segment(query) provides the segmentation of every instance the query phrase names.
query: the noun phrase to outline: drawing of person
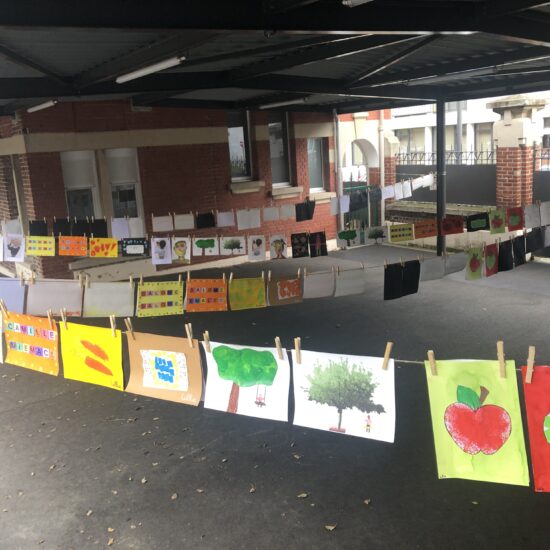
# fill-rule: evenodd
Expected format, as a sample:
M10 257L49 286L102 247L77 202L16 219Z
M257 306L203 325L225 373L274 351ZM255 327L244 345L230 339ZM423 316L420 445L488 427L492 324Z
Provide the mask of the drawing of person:
M260 238L256 238L258 239L253 239L251 243L252 253L253 256L260 256L262 251L263 240Z
M166 255L166 251L167 241L164 239L160 239L155 242L155 255L156 255L158 259L164 259Z
M180 241L176 241L173 247L174 254L176 255L177 259L178 262L182 263L186 263L186 261L185 257L187 253L187 242L183 240L178 240Z
M12 238L7 245L7 249L10 251L11 257L16 257L21 247L21 240L18 238Z

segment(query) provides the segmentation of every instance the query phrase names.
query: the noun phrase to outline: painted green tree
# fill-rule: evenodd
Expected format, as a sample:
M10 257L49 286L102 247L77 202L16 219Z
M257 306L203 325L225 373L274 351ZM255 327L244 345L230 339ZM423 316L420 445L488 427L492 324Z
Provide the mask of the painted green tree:
M383 229L381 228L374 228L369 231L368 236L369 239L374 239L376 244L379 244L377 240L384 238L385 234Z
M347 246L351 246L351 241L357 238L357 232L354 230L345 230L338 233L338 237L341 239L346 241L347 245Z
M341 358L340 361L329 360L328 366L323 366L317 363L312 374L307 377L311 387L306 389L310 401L328 405L337 409L339 415L337 428L330 428L331 431L346 432L342 427L342 416L345 409L356 408L365 413L373 412L380 413L385 412L384 406L372 402L372 396L378 384L372 379L372 373L354 364L350 366L347 358Z
M214 248L215 246L215 239L197 239L195 242L195 246L201 249L202 249L202 256L206 255L205 254L205 250L210 248Z
M216 362L218 369L218 374L222 379L232 381L233 383L230 394L227 412L233 413L237 413L240 387L249 387L262 384L268 386L272 385L278 369L277 361L271 352L267 351L259 351L246 348L240 350L223 345L216 347L213 351L213 356Z
M240 239L236 238L225 239L223 246L224 250L230 250L232 255L233 255L235 250L241 250L242 248L242 244Z

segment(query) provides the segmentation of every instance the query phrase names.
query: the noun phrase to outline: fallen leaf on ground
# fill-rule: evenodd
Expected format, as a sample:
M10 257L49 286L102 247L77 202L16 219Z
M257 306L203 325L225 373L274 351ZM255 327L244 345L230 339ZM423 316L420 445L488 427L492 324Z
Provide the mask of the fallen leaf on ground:
M141 483L144 484L148 483L147 482L147 478L145 477L144 477L141 479Z
M177 493L173 493L171 496L171 500L176 500L178 498L178 494Z
M363 501L366 506L369 506L371 502L371 499L369 498L367 499L366 499Z
M200 494L204 493L204 490L202 489L196 489L196 492Z
M88 510L86 514L87 517L91 516L93 514L93 510Z
M254 484L251 484L249 491L249 493L254 493L256 492L256 488Z
M112 546L114 542L114 539L113 538L109 538L107 544L107 546Z
M331 525L329 524L324 526L327 531L333 531L337 526L337 524L333 524Z
M301 459L301 455L297 454L293 454L294 459L299 460Z
M229 460L227 458L223 458L222 461L222 463L225 463Z
M302 499L308 498L309 494L305 492L303 492L299 494L298 493L297 498Z
M114 532L115 529L111 527L108 527L108 532Z

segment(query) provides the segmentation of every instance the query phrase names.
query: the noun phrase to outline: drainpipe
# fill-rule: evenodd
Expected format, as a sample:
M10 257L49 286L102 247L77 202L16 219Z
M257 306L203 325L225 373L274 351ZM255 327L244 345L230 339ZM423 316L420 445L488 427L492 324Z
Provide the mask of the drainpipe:
M384 110L381 109L379 117L379 125L378 129L379 135L379 165L380 185L380 189L382 193L385 186L385 154L384 131ZM383 198L381 200L381 225L385 225L385 202Z
M437 100L436 117L437 125L436 138L437 142L436 147L437 177L437 201L436 205L437 209L438 234L437 239L437 256L443 256L446 251L446 237L440 234L440 230L441 222L446 214L446 179L445 144L445 99L441 98Z
M337 197L339 198L343 196L343 185L340 162L340 154L339 131L339 121L336 109L333 109L333 124L334 146L336 181ZM338 223L339 231L345 230L344 215L339 207Z
M28 219L24 199L24 195L22 187L20 167L16 155L10 155L10 162L14 187L17 208L19 221L23 232L25 232L25 228L28 227Z

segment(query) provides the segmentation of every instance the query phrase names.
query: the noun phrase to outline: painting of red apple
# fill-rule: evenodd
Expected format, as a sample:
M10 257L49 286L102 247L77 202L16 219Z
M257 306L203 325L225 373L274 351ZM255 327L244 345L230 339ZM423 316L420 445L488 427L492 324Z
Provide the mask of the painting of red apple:
M475 248L470 248L468 252L468 259L466 273L466 280L476 280L481 278L482 274L482 264L483 252L481 248L477 247Z
M498 208L489 211L490 230L491 234L504 233L505 231L505 220L506 212L503 208Z
M485 247L485 275L488 277L494 275L498 273L498 248L497 244L492 244Z
M445 411L444 420L447 431L455 443L466 453L473 455L480 453L491 455L499 451L510 437L512 425L510 416L506 410L497 405L484 403L489 394L489 390L481 385L479 396L473 389L458 385L457 391L457 402L450 404Z
M523 229L524 225L524 212L523 207L511 207L507 209L507 223L509 231L514 231Z

